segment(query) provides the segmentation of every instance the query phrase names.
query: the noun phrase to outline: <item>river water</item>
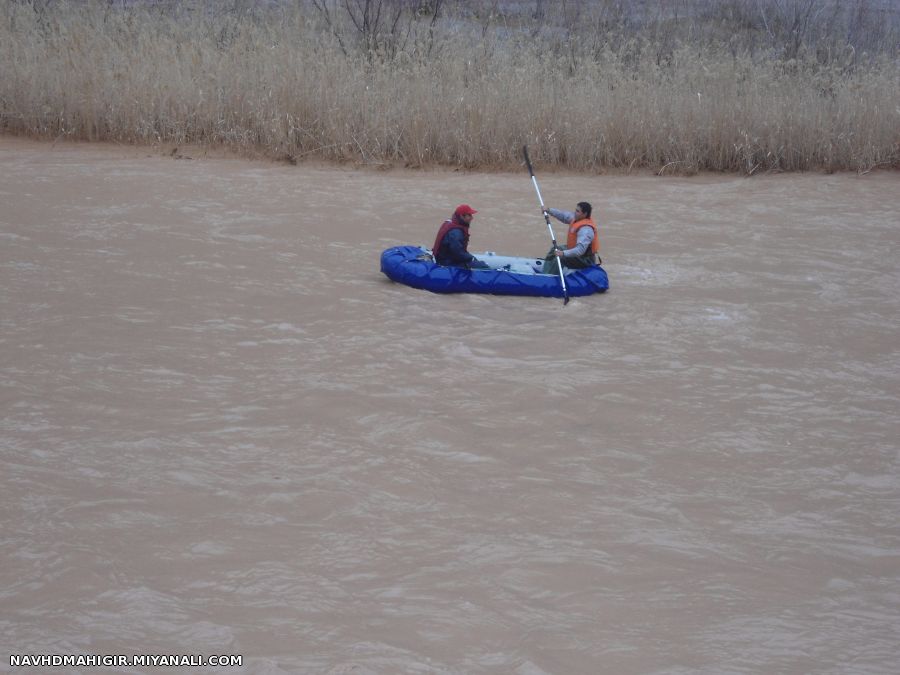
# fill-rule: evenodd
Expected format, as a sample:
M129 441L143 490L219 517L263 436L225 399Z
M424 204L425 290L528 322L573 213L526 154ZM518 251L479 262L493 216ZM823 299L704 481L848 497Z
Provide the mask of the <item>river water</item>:
M469 249L515 255L543 255L550 242L528 174L385 170L269 163L111 146L44 144L0 137L0 671L14 654L227 654L243 656L243 666L216 672L365 674L372 673L896 673L900 659L900 181L897 173L739 177L577 176L536 171L547 204L567 208L588 199L598 215L609 293L571 300L432 294L392 283L379 272L379 253L394 244L430 244L439 223L462 201L478 208Z

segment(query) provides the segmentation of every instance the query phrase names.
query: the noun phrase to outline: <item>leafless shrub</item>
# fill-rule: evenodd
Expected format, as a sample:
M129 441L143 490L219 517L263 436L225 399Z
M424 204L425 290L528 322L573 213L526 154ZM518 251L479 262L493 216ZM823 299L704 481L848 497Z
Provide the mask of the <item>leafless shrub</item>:
M269 5L240 0L226 4L153 3L47 2L0 2L0 132L141 143L216 144L293 160L309 157L366 163L511 168L519 163L517 148L528 142L535 160L583 170L650 168L658 172L733 171L745 173L815 169L867 171L876 166L900 165L900 60L887 37L879 50L864 53L848 41L877 9L859 0L852 7L810 12L806 0L725 0L716 7L698 0L672 0L638 15L616 0L563 1L536 23L533 2L458 0L424 3L387 4L367 19L365 0ZM795 25L799 43L777 37ZM888 20L882 35L897 35Z
M411 36L416 28L420 27L423 17L430 17L427 26L428 36L432 36L444 0L311 0L312 4L319 13L336 39L341 50L345 55L349 55L350 43L355 43L372 63L379 56L390 60L407 50Z

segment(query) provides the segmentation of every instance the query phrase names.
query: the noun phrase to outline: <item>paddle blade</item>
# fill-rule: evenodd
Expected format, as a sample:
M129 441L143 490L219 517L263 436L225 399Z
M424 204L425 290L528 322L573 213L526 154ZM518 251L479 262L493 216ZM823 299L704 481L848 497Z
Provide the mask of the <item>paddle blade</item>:
M527 145L523 146L523 153L529 172L532 177L534 176L533 168L528 154Z

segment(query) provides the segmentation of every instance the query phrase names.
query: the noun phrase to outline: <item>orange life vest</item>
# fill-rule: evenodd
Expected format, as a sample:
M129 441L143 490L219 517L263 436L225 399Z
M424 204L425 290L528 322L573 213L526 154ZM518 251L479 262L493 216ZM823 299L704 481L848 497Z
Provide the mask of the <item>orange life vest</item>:
M577 244L577 233L582 227L589 226L593 229L594 236L591 242L590 250L595 256L599 250L599 243L597 227L594 221L590 218L586 218L574 222L569 226L567 240L567 249L574 248Z

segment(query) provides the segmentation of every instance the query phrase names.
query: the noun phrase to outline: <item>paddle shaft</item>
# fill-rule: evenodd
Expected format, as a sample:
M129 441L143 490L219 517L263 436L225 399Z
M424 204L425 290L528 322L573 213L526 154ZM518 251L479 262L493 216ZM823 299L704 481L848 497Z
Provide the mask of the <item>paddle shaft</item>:
M545 209L545 206L531 162L527 150L527 146L523 146L523 152L525 160L529 170L533 185L537 194L541 208L544 213L545 220L551 237L554 253L558 247L554 231L551 224L550 218ZM564 297L564 304L568 304L569 298L561 261L559 261L557 265Z

